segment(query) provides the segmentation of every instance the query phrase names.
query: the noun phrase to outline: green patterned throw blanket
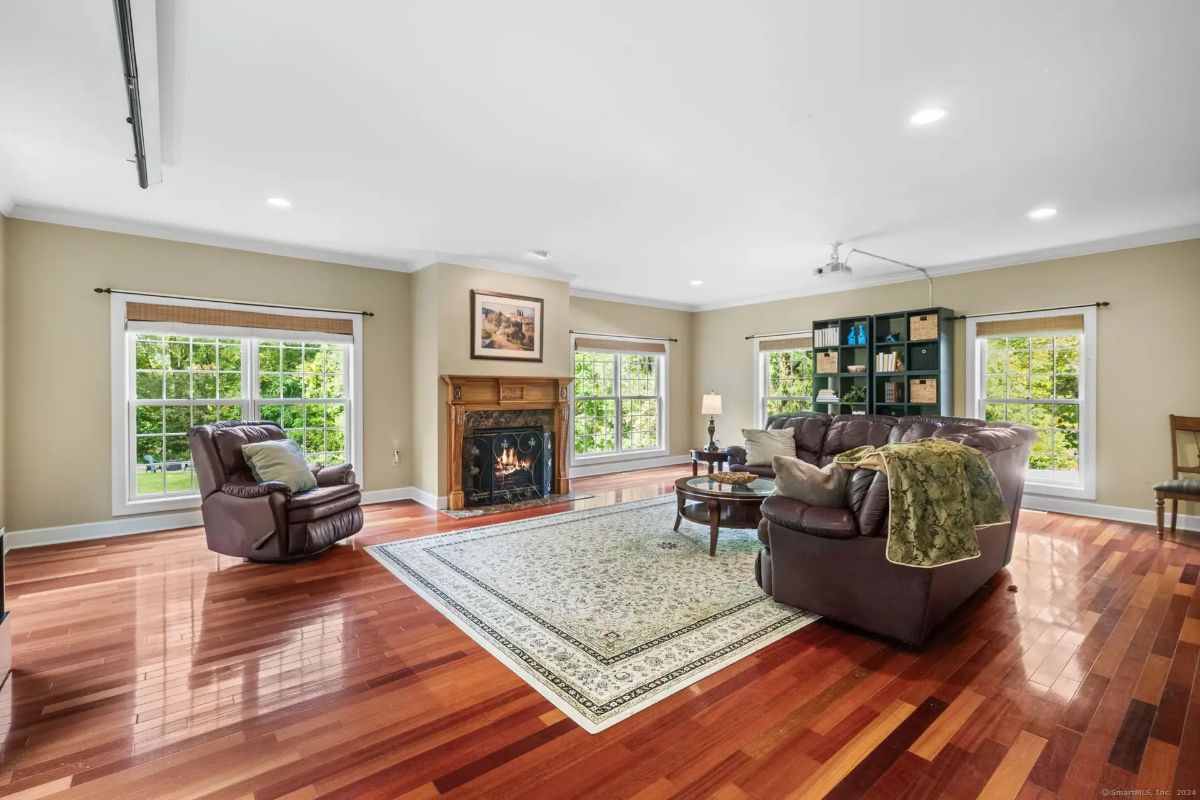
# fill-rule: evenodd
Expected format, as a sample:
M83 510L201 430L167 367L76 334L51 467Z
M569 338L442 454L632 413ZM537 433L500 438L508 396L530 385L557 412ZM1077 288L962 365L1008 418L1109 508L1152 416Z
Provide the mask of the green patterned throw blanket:
M984 455L978 450L952 441L928 439L879 447L864 446L842 453L835 458L836 463L848 469L862 468L885 472L888 478L889 494L888 537L886 551L888 561L902 565L930 568L979 557L980 551L976 528L1010 521L996 477Z

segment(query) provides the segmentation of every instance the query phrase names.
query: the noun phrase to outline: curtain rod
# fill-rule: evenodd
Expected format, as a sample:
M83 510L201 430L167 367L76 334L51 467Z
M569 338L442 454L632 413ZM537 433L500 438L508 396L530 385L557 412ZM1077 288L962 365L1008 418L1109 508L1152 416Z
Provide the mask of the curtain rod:
M568 333L583 336L596 336L600 337L633 340L661 341L672 342L678 342L677 338L664 337L642 336L619 334L578 331L571 329Z
M235 305L250 306L329 313L339 313L358 314L368 318L376 315L372 312L359 310L333 309L302 306L243 301L206 297L153 293L130 290L97 287L93 290L97 294L121 294L134 296L169 299L209 302Z
M786 336L807 335L812 335L812 330L805 330L801 331L796 331L748 335L744 337L747 341L748 340Z
M1050 311L1071 310L1087 308L1102 308L1111 306L1109 301L1098 301L1093 303L1063 306L1000 312L983 313L964 315L960 315L949 317L950 320L962 320L981 317L1014 314L1034 313Z

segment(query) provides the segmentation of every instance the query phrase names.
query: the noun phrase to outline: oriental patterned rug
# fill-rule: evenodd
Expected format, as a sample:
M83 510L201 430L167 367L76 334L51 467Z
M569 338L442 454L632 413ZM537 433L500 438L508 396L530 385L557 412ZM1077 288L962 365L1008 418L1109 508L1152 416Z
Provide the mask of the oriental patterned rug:
M774 603L754 582L753 561L761 546L754 531L722 530L716 557L708 556L708 527L686 522L674 533L675 499L670 495L620 505L570 512L368 547L368 552L451 621L585 729L594 734L818 619L815 615Z

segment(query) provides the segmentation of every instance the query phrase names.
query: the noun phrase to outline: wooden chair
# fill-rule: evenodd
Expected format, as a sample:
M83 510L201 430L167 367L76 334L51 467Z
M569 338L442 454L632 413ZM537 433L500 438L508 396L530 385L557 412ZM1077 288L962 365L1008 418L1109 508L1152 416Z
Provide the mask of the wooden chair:
M1164 501L1170 499L1172 503L1171 533L1175 535L1179 501L1200 501L1200 466L1185 466L1180 461L1179 432L1191 432L1200 450L1200 417L1190 417L1170 415L1172 447L1173 476L1171 480L1156 484L1153 488L1156 494L1157 534L1161 539L1164 534ZM1180 477L1180 473L1188 473L1197 477Z

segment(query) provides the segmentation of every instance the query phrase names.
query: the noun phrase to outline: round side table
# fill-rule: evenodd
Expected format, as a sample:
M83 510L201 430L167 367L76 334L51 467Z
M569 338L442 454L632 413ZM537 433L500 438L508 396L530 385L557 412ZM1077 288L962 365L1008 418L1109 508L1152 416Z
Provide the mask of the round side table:
M698 475L698 465L702 462L706 462L708 466L707 470L708 474L714 473L714 465L718 465L719 469L724 470L728 461L728 451L723 448L713 451L702 449L693 449L690 451L694 478Z

